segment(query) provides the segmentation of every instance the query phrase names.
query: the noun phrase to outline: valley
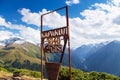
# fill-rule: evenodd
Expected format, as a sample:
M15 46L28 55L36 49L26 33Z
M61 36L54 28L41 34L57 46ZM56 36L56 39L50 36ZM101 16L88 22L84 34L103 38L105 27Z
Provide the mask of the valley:
M91 71L104 72L116 75L116 76L120 76L120 67L119 69L120 64L119 59L120 61L120 41L118 41L114 40L116 41L102 42L104 43L95 44L83 45L73 50L71 48L71 52L72 66L74 68L80 69L84 71L91 72ZM11 38L9 39L4 41L0 41L0 66L6 68L12 68L10 67L21 69L27 69L35 71L39 71L40 69L40 48L39 46L29 42L25 41L21 39L15 38ZM47 54L47 56L48 60L54 62L58 62L59 60L60 55L59 53L57 54ZM68 66L68 58L67 51L65 51L65 52L62 64L64 66Z

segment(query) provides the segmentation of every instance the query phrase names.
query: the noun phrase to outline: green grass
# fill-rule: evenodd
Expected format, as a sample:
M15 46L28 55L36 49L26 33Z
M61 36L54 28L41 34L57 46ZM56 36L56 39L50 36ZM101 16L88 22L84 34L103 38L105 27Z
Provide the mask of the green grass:
M102 72L98 72L92 71L94 72L85 72L81 70L75 69L73 67L72 72L72 80L120 80L120 78L114 75L109 74ZM7 69L0 67L0 78L3 77L7 77L12 76L12 74L17 72L20 73L21 76L26 80L40 80L41 74L41 73L37 71L27 70L29 69L24 69L10 68ZM59 75L59 80L69 80L69 71L68 67L62 67Z
M31 63L35 63L40 64L40 51L39 47L33 44L27 42L22 45L16 44L12 44L7 47L0 49L0 61L12 63L13 62L17 59L22 63L24 63L25 60L29 60Z
M6 76L13 76L10 74L13 74L17 72L18 73L22 76L25 76L35 78L40 78L41 77L41 73L37 71L27 70L29 69L24 69L10 68L6 69L2 67L0 67L0 72L1 76L0 74L1 77L0 78ZM2 75L2 73L3 73L3 74Z
M30 70L24 69L11 68L7 69L0 67L0 79L3 79L1 80L5 79L9 80L8 79L12 80L9 78L12 78L13 74L13 73L18 72L20 73L22 79L27 80L40 80L41 74L40 72Z
M8 61L12 62L11 63L17 59L22 63L25 61L23 60L28 60L32 63L38 63L39 65L40 61L39 59L30 57L21 52L20 50L14 49L15 50L5 51L0 52L0 56L1 54L0 59L1 60L5 62Z
M30 57L36 58L40 58L40 48L37 46L33 44L27 42L25 43L21 46L19 45L20 46L16 46L16 48L26 55Z
M117 76L106 73L102 72L94 72L96 71L90 72L86 72L76 69L72 69L72 80L120 80L120 78ZM63 67L60 72L59 79L60 80L69 80L69 75L67 74L69 74L68 70L69 72L69 69L65 67Z
M20 75L22 75L23 77L23 75L32 77L36 78L40 78L41 77L41 73L36 71L29 70L25 69L17 69L13 70L13 73L17 73L16 72L20 73Z
M0 65L7 67L23 68L27 69L36 70L40 70L40 60L41 62L40 58L37 57L40 57L39 51L39 47L30 43L26 43L22 45L16 44L12 44L7 47L0 49Z

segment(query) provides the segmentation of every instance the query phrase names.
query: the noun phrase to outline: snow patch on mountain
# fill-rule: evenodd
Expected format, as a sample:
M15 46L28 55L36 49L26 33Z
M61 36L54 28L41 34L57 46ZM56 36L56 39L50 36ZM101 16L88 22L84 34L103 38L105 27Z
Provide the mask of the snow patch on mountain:
M3 46L7 46L14 43L19 44L23 44L25 41L23 39L16 37L12 37L14 38L11 38L0 41L0 45Z
M6 46L4 44L0 42L0 46Z
M26 42L23 40L17 40L19 41L15 41L14 43L18 44L22 44Z

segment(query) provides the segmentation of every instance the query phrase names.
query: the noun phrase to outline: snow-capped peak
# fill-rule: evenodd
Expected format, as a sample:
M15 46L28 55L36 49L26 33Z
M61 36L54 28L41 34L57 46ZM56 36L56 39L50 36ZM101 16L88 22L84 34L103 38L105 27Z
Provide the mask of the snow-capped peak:
M5 46L6 46L13 43L21 44L25 42L23 39L17 37L14 37L0 41L0 45Z

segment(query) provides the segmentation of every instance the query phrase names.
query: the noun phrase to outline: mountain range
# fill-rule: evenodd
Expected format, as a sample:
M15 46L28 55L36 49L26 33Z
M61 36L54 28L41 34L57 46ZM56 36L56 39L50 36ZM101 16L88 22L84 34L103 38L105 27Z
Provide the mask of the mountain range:
M80 69L87 71L94 71L105 72L113 74L120 76L120 61L119 63L120 57L120 41L115 40L113 41L109 41L101 43L95 44L83 45L79 47L74 50L71 50L72 67ZM8 67L25 68L33 70L40 70L40 47L37 45L31 43L19 38L14 37L14 38L7 39L2 41L0 41L0 65L3 66ZM48 60L51 61L58 62L60 57L60 54L47 54ZM67 48L64 55L63 64L65 66L69 65L68 64L68 59Z
M22 68L26 68L34 70L40 70L40 50L38 49L41 49L37 46L33 44L23 40L19 38L14 37L14 38L7 39L3 41L0 41L0 63L2 66L9 67Z
M86 62L85 62L87 66L87 70L91 71L96 70L94 71L105 72L113 74L120 76L120 41L113 41L108 44L102 47L93 54L91 55L87 58L86 57Z
M86 71L91 71L106 72L112 74L114 74L118 76L120 76L120 61L119 63L120 59L120 41L115 40L113 41L109 41L102 43L91 45L84 45L80 47L73 51L74 53L74 58L72 55L73 63L75 63L75 67L81 69L85 70Z

